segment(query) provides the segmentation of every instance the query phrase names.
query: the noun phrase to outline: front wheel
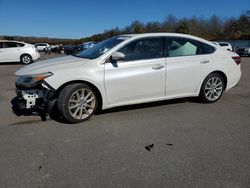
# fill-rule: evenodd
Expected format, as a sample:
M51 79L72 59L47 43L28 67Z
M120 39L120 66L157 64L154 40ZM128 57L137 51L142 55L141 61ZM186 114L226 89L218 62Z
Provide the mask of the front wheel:
M215 102L222 96L225 86L224 80L223 80L222 76L216 73L210 73L205 79L202 85L200 92L200 98L202 101L203 102L207 103L211 103Z
M71 123L77 123L82 122L87 120L94 114L96 110L98 105L98 101L94 92L88 85L81 83L77 83L79 84L72 84L65 87L60 93L58 99L57 105L59 110L67 121Z

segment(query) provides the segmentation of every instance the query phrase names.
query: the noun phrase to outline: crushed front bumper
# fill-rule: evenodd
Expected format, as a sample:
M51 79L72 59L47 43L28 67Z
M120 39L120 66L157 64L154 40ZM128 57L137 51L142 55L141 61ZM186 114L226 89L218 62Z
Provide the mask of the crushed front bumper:
M38 112L49 113L56 101L55 96L54 98L55 92L55 91L46 87L44 87L42 83L38 85L29 88L27 87L21 87L17 85L16 86L16 91L15 108L20 112L24 111L22 112L28 111L37 113Z
M40 108L44 107L47 102L48 102L49 96L49 92L48 90L34 89L25 89L27 90L19 89L17 87L16 91L17 97L21 102L22 100L22 104L26 109L30 109L36 107L40 107Z

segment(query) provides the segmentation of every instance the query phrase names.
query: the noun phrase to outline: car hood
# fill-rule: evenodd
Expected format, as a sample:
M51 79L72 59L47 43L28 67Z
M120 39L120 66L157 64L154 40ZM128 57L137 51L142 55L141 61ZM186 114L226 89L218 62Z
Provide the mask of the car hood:
M77 57L71 56L65 56L63 57L55 58L47 60L39 61L35 63L28 65L27 65L15 72L16 75L23 75L36 74L48 72L53 72L57 70L66 69L76 67L78 67L84 63L88 62L89 60Z

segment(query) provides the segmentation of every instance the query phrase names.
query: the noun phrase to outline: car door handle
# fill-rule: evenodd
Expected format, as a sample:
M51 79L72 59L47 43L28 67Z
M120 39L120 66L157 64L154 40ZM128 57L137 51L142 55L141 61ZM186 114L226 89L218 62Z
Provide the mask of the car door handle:
M164 66L159 64L157 64L153 66L152 69L157 70L164 68Z
M206 64L210 62L209 60L204 60L199 63L203 64Z

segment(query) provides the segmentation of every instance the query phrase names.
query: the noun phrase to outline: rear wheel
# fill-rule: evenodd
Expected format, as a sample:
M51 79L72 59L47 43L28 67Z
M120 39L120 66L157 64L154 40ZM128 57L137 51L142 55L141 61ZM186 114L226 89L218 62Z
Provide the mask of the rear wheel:
M216 73L210 73L205 79L202 85L200 93L200 98L202 101L203 102L208 103L212 103L217 101L222 95L225 87L225 83L222 76Z
M94 114L96 110L98 105L98 101L94 92L88 85L81 83L77 83L79 84L72 84L67 86L61 91L59 95L57 104L59 110L67 121L71 123L77 123L82 122L87 120Z
M20 57L21 63L25 64L29 64L33 62L32 57L30 55L26 54L25 54Z

